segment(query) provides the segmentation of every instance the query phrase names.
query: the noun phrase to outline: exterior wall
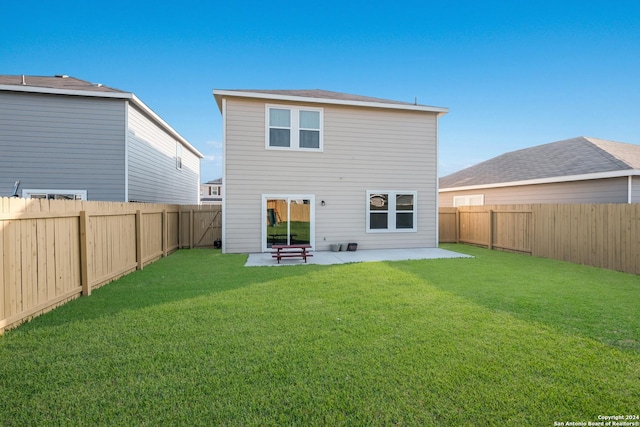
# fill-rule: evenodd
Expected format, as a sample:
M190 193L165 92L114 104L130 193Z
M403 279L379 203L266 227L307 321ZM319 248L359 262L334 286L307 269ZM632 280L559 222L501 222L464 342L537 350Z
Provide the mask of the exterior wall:
M128 193L128 201L185 204L197 204L199 200L200 158L186 147L182 147L182 170L178 169L176 165L176 144L180 143L170 134L158 126L150 118L134 105L128 103L128 180L129 184Z
M20 189L86 190L88 200L123 201L125 197L125 154L124 143L125 103L121 100L72 96L4 92L0 93L0 196L9 195L16 180L20 180Z
M358 249L387 248L435 247L437 243L436 227L437 221L436 202L437 118L435 113L324 105L324 152L309 152L265 149L265 104L276 104L271 101L227 98L225 125L225 214L225 252L261 252L262 223L262 194L290 194L315 196L315 250L328 250L331 243L358 242ZM367 190L392 190L417 191L417 232L379 233L366 233Z
M614 178L555 183L484 189L469 190L439 193L439 207L453 207L453 196L484 194L484 205L517 204L554 203L572 204L587 203L626 203L628 196L628 178L624 177Z
M206 183L200 185L200 202L203 204L222 204L222 184L212 184Z

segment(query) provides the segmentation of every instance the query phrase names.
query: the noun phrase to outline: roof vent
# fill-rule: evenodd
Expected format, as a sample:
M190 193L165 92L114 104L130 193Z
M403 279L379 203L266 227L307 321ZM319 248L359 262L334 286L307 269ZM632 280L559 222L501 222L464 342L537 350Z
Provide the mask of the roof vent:
M26 81L25 76L23 73L21 81L21 85L26 85Z
M92 83L92 86L98 87L102 87L103 86L102 83Z
M64 75L60 74L61 75L55 75L55 77L60 78L66 78L70 77L68 75Z

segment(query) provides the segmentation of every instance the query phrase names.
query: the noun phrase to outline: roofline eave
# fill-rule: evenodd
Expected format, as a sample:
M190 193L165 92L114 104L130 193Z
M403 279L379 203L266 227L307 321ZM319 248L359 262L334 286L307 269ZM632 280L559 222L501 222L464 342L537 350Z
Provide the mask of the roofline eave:
M611 171L594 173L544 178L537 179L506 182L484 184L465 186L443 188L439 188L439 193L484 189L521 186L530 185L545 184L576 181L580 181L611 178L633 176L640 176L640 169L627 169L625 170Z
M398 104L379 102L344 100L332 98L319 98L278 94L272 94L259 92L224 90L218 90L214 89L213 94L220 109L223 96L275 100L293 102L301 102L310 103L355 106L375 108L394 109L403 110L420 111L436 113L440 116L449 112L449 108L420 105L416 104Z

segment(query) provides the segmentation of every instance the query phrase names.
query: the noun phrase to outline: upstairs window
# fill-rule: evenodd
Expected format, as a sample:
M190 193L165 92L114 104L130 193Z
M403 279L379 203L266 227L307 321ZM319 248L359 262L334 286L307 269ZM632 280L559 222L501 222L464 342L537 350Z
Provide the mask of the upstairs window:
M300 148L320 149L320 111L313 111L299 110L299 122L300 126L299 131L299 144Z
M366 222L367 232L413 232L417 231L417 208L416 204L417 198L417 192L413 191L367 191L367 215Z
M291 147L291 113L289 109L269 108L269 135L268 139L270 147Z
M182 162L182 145L178 142L176 142L176 169L181 170L183 165Z
M297 150L322 151L322 132L323 110L319 109L303 107L273 106L266 105L266 121L267 125L266 134L266 148L271 149L286 149Z
M464 206L473 206L484 205L484 197L483 193L478 195L454 196L453 201L453 207Z

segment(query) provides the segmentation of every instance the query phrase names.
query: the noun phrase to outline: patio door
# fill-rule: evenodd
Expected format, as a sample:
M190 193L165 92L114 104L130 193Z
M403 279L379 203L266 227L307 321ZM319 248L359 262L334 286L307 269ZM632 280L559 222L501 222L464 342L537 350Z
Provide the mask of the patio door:
M263 195L262 199L263 222L262 233L263 251L267 251L275 244L308 244L313 247L315 243L314 237L315 233L314 227L315 215L314 196L306 195Z

